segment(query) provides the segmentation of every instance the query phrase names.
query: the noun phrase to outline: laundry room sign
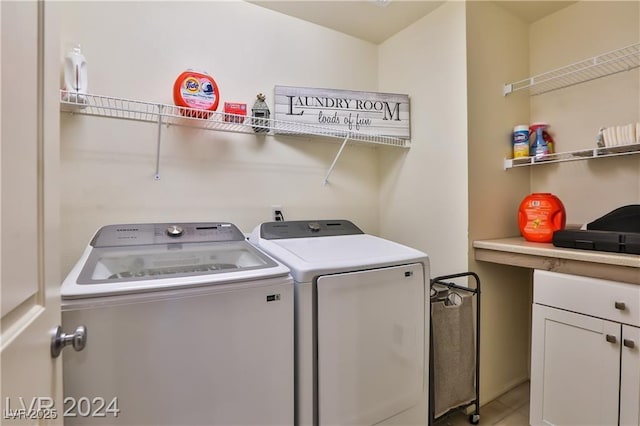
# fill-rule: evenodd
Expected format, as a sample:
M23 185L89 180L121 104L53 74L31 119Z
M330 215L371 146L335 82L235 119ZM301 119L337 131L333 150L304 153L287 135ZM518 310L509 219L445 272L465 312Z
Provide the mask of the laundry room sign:
M335 129L336 133L355 132L406 139L410 139L410 118L409 95L314 88L307 88L284 86L275 86L275 119L288 122L319 126L326 129ZM293 133L280 129L276 125L275 133Z

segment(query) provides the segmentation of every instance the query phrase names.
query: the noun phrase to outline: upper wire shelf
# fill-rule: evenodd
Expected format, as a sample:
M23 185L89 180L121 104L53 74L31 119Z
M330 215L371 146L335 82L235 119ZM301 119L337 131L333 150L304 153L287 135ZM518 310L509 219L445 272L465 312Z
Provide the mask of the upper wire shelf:
M374 144L410 148L410 140L361 132L335 129L301 123L296 123L279 120L238 115L215 111L205 111L171 105L147 102L90 94L77 94L73 92L61 91L60 96L61 110L70 113L174 125L220 131L242 133L258 133L300 135L309 135L363 142Z
M567 152L563 152L548 154L541 158L529 157L524 157L504 160L504 169L545 164L600 158L620 156L627 155L640 154L640 143L634 143L632 144L580 150Z
M516 91L528 89L531 96L545 93L603 77L640 67L640 42L587 59L513 83L505 84L502 91L504 96Z

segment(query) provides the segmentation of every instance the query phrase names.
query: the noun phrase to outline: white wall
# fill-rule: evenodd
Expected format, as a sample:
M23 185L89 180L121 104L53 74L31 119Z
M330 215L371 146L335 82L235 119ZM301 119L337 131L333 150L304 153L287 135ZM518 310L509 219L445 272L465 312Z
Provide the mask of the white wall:
M448 2L430 14L380 45L380 90L404 92L411 94L412 147L408 152L380 151L381 175L380 218L382 235L422 249L430 255L433 276L470 270L478 272L483 283L481 330L481 400L484 404L528 378L530 306L530 286L529 271L519 268L507 268L474 262L470 245L474 239L510 236L518 233L515 206L529 191L529 171L507 176L502 168L502 159L511 151L510 136L514 124L528 122L529 110L528 99L506 101L501 93L502 83L528 73L528 25L491 2Z
M423 18L381 44L379 50L379 90L410 94L412 147L408 152L399 152L388 149L380 150L381 176L380 201L380 231L383 236L423 250L430 255L432 276L454 273L466 270L468 248L467 244L468 192L467 182L466 59L465 3L461 2L447 2Z
M63 270L66 274L98 227L110 223L170 221L231 221L248 233L260 222L270 220L271 204L281 204L287 220L318 218L350 218L367 232L378 233L379 171L376 150L369 147L347 146L327 186L321 182L340 144L315 138L243 135L172 127L163 129L159 181L154 181L157 127L152 124L63 114L61 128ZM90 93L154 102L172 104L172 87L177 76L188 67L209 72L217 81L222 101L246 102L251 107L258 92L264 92L273 112L273 88L275 84L373 91L377 90L377 46L343 34L243 2L158 2L64 2L52 4L61 9L61 47L64 55L69 42L80 42L88 63Z
M530 36L531 74L543 72L633 44L640 42L640 3L623 1L585 1L577 3L531 25ZM615 126L640 121L640 71L636 69L531 98L531 121L546 121L550 123L556 146L558 151L569 151L595 147L596 135L600 126ZM626 204L636 204L640 202L640 156L636 155L623 158L611 158L565 163L535 168L532 173L532 190L540 192L552 192L562 200L567 211L568 223L583 224L603 215L616 208Z
M519 203L529 192L529 169L503 171L502 161L511 151L511 134L514 124L528 123L529 111L528 97L502 97L502 87L504 83L527 76L528 70L528 24L515 17L494 2L469 2L467 6L467 37L469 124L469 241L518 235L517 210ZM486 403L528 378L531 292L530 271L522 268L506 267L483 262L475 262L471 251L469 258L469 268L478 273L482 281L481 352L481 400Z
M526 91L514 93L506 97L501 96L502 85L640 41L639 2L586 2L577 3L532 24L527 23L503 10L498 2L470 2L467 6L469 125L469 241L518 235L516 212L521 199L531 192L553 192L564 201L570 223L580 223L599 216L621 205L639 201L639 160L638 156L563 163L503 171L501 159L510 155L510 135L514 125L543 121L549 121L559 152L595 147L595 136L600 125L634 122L638 120L640 99L638 70L532 97ZM528 373L530 330L531 280L529 270L474 261L471 254L469 267L478 272L483 280L481 394L483 402L494 398L526 378Z

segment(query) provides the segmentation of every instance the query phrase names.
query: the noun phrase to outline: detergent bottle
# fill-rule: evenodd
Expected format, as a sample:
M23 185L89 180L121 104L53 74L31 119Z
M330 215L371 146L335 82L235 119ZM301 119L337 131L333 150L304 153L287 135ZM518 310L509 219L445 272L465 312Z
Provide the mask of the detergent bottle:
M80 46L76 45L66 54L64 62L64 86L63 88L66 92L63 98L66 101L81 104L87 104L87 91L88 87L87 72L87 63L85 58L81 51Z
M534 146L534 150L533 156L537 159L542 159L546 157L550 153L548 145L544 138L544 132L543 134L544 129L541 127L536 128L536 134Z
M518 214L518 222L520 233L527 241L548 243L552 242L554 231L565 229L566 223L566 216L565 207L558 197L550 193L532 193L523 199L519 207Z

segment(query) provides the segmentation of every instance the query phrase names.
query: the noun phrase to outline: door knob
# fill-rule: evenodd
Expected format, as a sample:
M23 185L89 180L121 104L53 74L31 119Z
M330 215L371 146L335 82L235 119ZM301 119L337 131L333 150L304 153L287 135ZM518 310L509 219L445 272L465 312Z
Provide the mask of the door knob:
M80 351L85 348L87 341L87 331L86 326L82 325L77 327L73 334L67 334L62 332L61 326L57 326L53 334L51 344L51 354L52 358L57 358L60 354L63 348L71 344L75 351Z
M617 341L617 340L616 336L608 334L606 336L606 341L610 343L616 343Z
M628 339L624 339L623 341L623 345L628 348L633 349L635 346L635 342L632 340Z

